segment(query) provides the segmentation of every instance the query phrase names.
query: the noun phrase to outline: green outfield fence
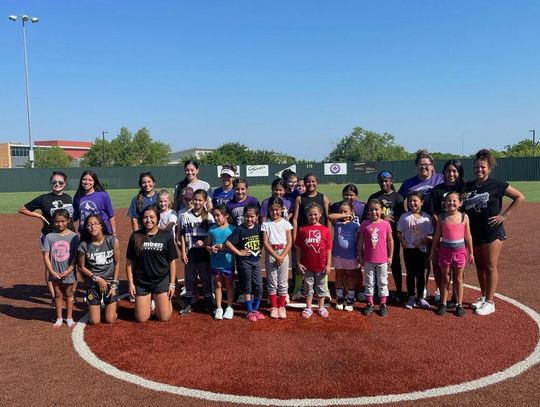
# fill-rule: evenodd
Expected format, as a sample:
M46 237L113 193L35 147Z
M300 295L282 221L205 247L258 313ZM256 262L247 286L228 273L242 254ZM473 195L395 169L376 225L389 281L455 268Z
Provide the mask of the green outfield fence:
M359 184L365 184L376 183L376 176L379 171L384 170L390 171L394 174L395 182L401 182L405 179L415 174L414 161L405 161L330 163L305 163L289 165L285 164L259 165L239 165L240 176L247 179L250 185L267 185L285 169L291 167L300 176L310 173L316 174L320 183L325 184L333 183L338 184L354 183ZM119 189L138 188L137 184L139 173L149 171L153 173L160 187L171 187L184 177L183 168L179 166L144 167L105 167L89 168L97 173L100 179L108 189ZM38 191L46 189L52 169L40 169L0 169L0 192L17 192ZM540 157L497 159L497 165L492 174L496 178L507 181L540 181ZM218 166L201 166L198 178L208 182L214 187L219 185ZM68 176L68 190L73 190L77 188L81 172L88 168L61 168ZM462 159L466 179L472 179L473 159ZM436 171L441 171L446 160L437 160L435 164Z

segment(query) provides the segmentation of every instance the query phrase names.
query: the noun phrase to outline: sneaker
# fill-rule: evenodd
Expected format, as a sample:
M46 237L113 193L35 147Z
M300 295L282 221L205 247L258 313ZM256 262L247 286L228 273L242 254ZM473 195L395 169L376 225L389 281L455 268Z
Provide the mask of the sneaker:
M463 317L465 315L465 311L462 305L461 304L457 304L455 311L455 315L459 317Z
M240 304L246 303L245 302L244 294L243 296L242 294L238 296L237 301Z
M368 315L372 314L374 309L373 304L368 304L361 310L362 314L367 316Z
M423 293L423 298L424 298L428 297L428 293L427 288L424 288Z
M278 308L274 307L270 309L270 318L275 319L279 318L279 315Z
M179 314L183 316L187 315L192 312L192 308L191 305L184 305L184 307L180 310Z
M408 300L405 305L405 308L409 309L413 309L415 306L415 298L413 296L409 296Z
M471 309L475 310L481 307L482 305L485 301L485 297L482 296L476 299L470 306Z
M430 308L430 304L429 303L425 298L420 298L422 299L418 300L418 305L423 308Z
M395 304L399 304L401 301L400 294L398 293L391 293L389 297L389 301Z
M66 323L67 325L70 329L74 329L77 324L76 323L73 319L66 319Z
M303 296L302 294L302 290L300 289L296 289L294 293L292 299L294 301L298 301L302 300Z
M436 313L438 314L436 315L443 316L446 312L447 308L446 304L438 304Z
M451 299L451 300L447 302L447 309L450 310L455 309L456 307L456 301Z
M290 303L290 297L288 293L286 293L285 298L285 303L288 304Z
M381 304L379 308L379 315L382 317L384 317L388 315L388 309L386 304Z
M436 303L440 302L441 298L440 290L437 288L434 295L434 299L435 303Z
M482 315L482 316L491 314L495 312L495 307L494 303L486 301L485 301L481 306L474 311L478 315Z
M360 302L366 302L367 300L367 298L365 292L361 292L357 294L357 301Z
M226 319L232 319L234 315L234 311L232 307L228 306L227 307L223 315L223 318Z
M222 308L217 308L215 311L214 315L214 319L217 320L222 320L223 318L224 313Z
M155 302L152 298L151 303L151 311L155 311L156 305L155 306Z
M266 318L261 312L257 310L258 311L253 311L253 313L257 319L257 320L261 320Z
M344 310L348 312L352 312L354 308L354 302L351 300L347 300Z
M61 327L63 323L63 319L62 318L58 318L60 319L57 319L53 325L53 328L57 329Z
M328 290L325 294L325 303L330 303L332 299L329 291Z
M344 309L344 300L343 298L339 298L336 300L336 304L335 309L341 311Z
M286 319L287 317L286 311L285 307L280 307L278 310L278 315L280 319Z
M246 314L246 318L251 322L255 322L257 321L257 317L254 312L249 312Z

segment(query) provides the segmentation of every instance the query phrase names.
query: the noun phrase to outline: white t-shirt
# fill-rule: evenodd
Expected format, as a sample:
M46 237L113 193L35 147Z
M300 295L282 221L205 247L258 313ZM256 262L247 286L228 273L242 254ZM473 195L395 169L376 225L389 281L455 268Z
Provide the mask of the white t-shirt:
M422 239L434 233L431 216L422 211L419 218L415 218L411 212L404 213L400 218L397 224L397 231L402 233L402 237L405 242L405 248L416 248L415 241ZM417 248L424 252L427 252L427 245L424 244Z
M169 210L160 213L160 220L158 224L158 228L163 229L165 229L168 224L172 222L175 226L171 229L173 234L174 235L175 235L177 219L177 215L175 211L173 210Z
M265 220L261 226L261 230L267 233L268 237L268 241L270 245L287 245L287 231L292 230L293 228L290 222L282 218L277 222L275 222L269 219Z

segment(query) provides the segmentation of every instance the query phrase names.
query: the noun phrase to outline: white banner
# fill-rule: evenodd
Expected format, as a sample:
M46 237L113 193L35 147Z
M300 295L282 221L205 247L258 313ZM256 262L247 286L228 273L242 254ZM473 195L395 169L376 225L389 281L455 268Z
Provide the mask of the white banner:
M269 172L269 166L267 165L247 165L246 168L246 177L264 177L268 176Z
M347 163L325 163L324 166L324 175L346 175L347 173Z
M286 170L290 170L296 173L296 165L294 164L290 166L285 168L280 171L276 173L275 172L275 176L280 178L282 177L282 173Z

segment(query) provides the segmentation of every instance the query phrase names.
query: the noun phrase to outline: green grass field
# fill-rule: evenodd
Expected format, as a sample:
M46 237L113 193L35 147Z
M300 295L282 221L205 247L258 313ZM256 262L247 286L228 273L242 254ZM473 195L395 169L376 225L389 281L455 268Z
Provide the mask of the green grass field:
M40 194L47 192L45 191L35 191L33 192L7 193L0 193L0 214L14 213L24 204ZM540 181L524 181L520 182L512 182L511 185L525 194L527 201L532 202L540 202ZM138 190L134 189L112 189L108 191L115 208L127 208L131 200L136 194ZM319 191L327 195L332 203L341 198L341 191L344 185L330 184L324 184L319 186ZM249 188L248 193L260 200L264 199L270 196L270 190L269 186L256 185ZM379 190L378 184L358 184L359 193L359 199L365 201L369 195ZM74 196L74 191L67 191L70 195ZM396 188L399 188L399 184L396 184Z

